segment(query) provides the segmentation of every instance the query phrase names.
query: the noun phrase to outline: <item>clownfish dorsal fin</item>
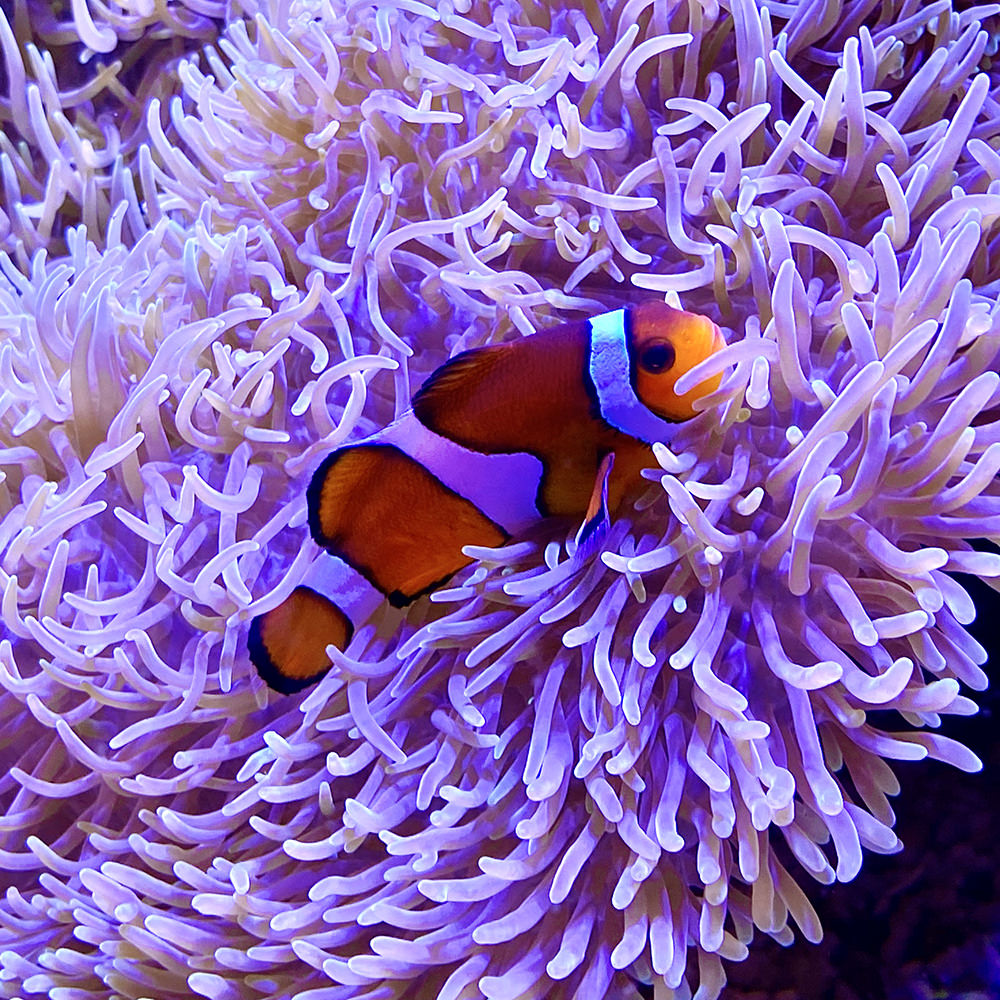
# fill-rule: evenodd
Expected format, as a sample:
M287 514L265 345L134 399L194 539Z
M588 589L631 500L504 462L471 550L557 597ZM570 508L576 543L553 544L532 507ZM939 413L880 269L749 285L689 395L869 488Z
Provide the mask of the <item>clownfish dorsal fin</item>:
M488 453L519 451L501 417L503 410L510 417L508 386L516 375L517 356L524 353L515 342L470 349L451 358L432 373L413 396L412 409L419 422L437 434L477 451ZM531 378L530 371L521 370L522 377Z
M601 544L610 527L610 514L608 504L608 485L615 458L614 452L608 452L602 460L598 469L591 498L582 523L575 536L576 548L573 558L575 562L581 563L589 559Z
M456 355L437 368L423 383L413 397L412 407L421 422L430 427L444 410L460 407L464 400L495 372L506 345L492 345L466 350Z
M339 607L327 598L306 586L297 586L283 602L273 609L253 619L248 636L248 652L259 674L271 688L285 694L291 694L317 682L332 666L325 650L329 644L343 650L349 642L354 630L350 620Z
M420 423L433 432L471 450L486 454L530 452L545 462L566 453L592 449L601 425L591 414L592 401L588 392L586 364L588 337L586 323L568 323L508 342L469 350L453 357L430 375L411 401L414 414Z

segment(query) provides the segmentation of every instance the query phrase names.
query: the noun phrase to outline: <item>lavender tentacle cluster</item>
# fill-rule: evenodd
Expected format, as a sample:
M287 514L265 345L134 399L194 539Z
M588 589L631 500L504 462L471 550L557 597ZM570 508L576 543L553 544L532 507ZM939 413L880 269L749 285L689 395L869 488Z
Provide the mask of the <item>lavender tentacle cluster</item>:
M892 761L935 757L971 771L976 755L945 735L947 716L973 714L986 654L965 630L976 610L953 572L1000 578L1000 557L971 541L1000 539L999 109L993 60L999 5L766 0L579 2L256 0L80 1L59 22L40 0L18 0L0 25L7 98L0 101L0 746L0 996L341 1000L632 998L643 981L661 998L713 1000L758 931L785 942L822 935L807 885L854 878L865 851L895 852ZM258 680L244 652L249 619L299 583L317 554L305 524L304 485L323 454L400 413L416 385L451 353L657 294L718 320L729 344L678 387L724 372L704 411L656 449L647 491L618 513L600 556L582 568L571 559L574 525L546 521L404 612L388 608L358 632L333 672L303 698L277 699Z

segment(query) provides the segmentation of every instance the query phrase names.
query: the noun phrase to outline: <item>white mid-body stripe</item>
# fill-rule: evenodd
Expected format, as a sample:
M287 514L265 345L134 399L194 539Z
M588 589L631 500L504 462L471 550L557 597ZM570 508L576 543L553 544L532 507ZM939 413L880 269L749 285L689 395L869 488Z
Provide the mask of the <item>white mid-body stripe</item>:
M388 444L396 446L423 466L446 486L471 502L484 514L511 534L517 533L540 518L536 498L543 471L542 462L534 456L526 453L502 454L485 454L470 450L431 431L409 410L396 421L357 444Z
M676 425L657 416L638 399L631 383L631 366L628 350L624 308L593 317L590 321L590 343L589 372L596 391L601 415L607 423L626 434L646 443L669 440L673 435Z

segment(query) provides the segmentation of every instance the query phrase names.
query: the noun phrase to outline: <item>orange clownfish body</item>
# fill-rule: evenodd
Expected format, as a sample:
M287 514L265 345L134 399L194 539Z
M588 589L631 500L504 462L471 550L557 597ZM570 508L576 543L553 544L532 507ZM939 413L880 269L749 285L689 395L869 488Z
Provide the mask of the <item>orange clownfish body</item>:
M713 376L681 396L673 390L679 377L725 345L720 331L709 319L656 302L647 302L579 322L565 324L514 342L470 350L451 359L431 375L414 397L412 408L382 431L330 453L314 474L307 495L311 536L329 553L315 562L307 578L282 604L252 620L248 646L255 667L271 688L288 693L312 684L330 668L327 645L345 648L354 630L384 599L399 607L436 588L471 561L462 546L498 546L536 519L553 514L585 518L577 538L582 550L591 551L611 509L640 481L640 470L655 464L649 443L670 438L675 423L695 416L694 401L717 388L722 375Z

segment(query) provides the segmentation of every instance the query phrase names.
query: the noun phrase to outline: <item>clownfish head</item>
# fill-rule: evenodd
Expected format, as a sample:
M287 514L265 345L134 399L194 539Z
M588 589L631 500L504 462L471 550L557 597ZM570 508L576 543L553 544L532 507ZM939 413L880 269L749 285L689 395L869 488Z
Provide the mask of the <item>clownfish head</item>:
M677 380L690 369L725 346L724 338L719 328L707 317L675 309L663 302L646 301L629 310L628 348L631 367L631 379L636 395L647 408L662 418L673 421L683 421L695 416L694 402L718 388L723 374L710 376L685 393L679 395L674 391Z

